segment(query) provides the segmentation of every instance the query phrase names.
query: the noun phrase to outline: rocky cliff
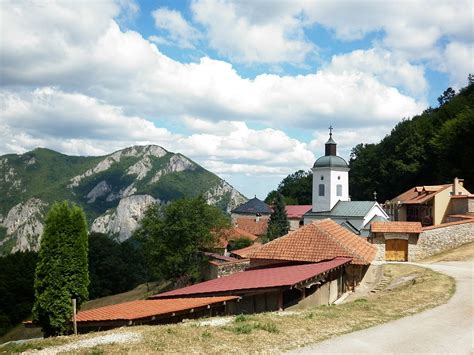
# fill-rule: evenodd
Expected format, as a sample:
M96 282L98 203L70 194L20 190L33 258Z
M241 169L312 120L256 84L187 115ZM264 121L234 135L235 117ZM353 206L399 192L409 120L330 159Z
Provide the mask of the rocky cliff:
M202 195L209 203L218 207L227 212L247 199L225 181L200 166L185 156L169 152L160 146L150 145L130 147L102 157L77 157L64 155L47 149L39 149L20 155L13 154L0 156L0 255L21 250L37 250L43 229L43 221L49 205L55 201L69 199L84 208L92 231L106 233L117 236L122 241L129 238L139 223L149 205L153 203L166 203L178 198Z

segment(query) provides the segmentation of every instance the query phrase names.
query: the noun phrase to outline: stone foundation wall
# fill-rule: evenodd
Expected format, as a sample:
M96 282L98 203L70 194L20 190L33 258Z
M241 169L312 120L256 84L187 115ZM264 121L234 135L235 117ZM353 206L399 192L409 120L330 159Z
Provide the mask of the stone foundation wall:
M372 244L376 246L377 250L377 253L375 259L377 261L381 261L385 260L385 239L383 233L375 233L375 235L372 240Z
M471 222L451 224L445 226L433 228L427 228L421 233L417 244L414 251L415 260L419 260L439 253L459 246L466 243L474 241L474 221Z

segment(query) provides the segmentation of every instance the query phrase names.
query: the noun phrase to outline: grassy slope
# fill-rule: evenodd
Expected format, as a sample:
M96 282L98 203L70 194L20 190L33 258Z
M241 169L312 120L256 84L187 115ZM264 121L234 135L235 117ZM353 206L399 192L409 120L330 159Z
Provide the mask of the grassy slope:
M321 306L297 313L288 313L284 316L277 313L267 313L235 317L231 323L221 327L199 326L198 321L193 321L185 325L181 324L157 326L140 326L100 333L100 335L125 332L133 332L141 335L142 340L135 343L102 345L82 351L107 352L136 352L189 353L191 348L194 353L214 353L237 352L241 353L258 352L272 353L297 347L320 341L339 335L372 326L419 312L446 302L454 292L454 280L448 276L426 269L410 265L386 265L385 272L393 281L407 275L416 275L416 282L403 283L396 289L382 291L365 299L361 299L355 302L334 306ZM0 350L12 352L57 345L76 341L80 339L96 337L97 333L74 337L62 337L16 345L9 345Z
M432 263L442 261L474 261L474 242L470 242L458 247L424 259L420 262L425 263Z

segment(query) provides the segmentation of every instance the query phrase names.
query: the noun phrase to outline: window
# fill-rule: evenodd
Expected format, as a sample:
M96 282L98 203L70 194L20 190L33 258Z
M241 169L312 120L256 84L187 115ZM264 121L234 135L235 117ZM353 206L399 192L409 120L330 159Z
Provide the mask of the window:
M321 175L320 180L324 180L324 176L322 176Z
M342 179L340 178L342 177L338 176L338 180Z
M338 196L342 196L342 186L341 184L337 184L336 187L336 195Z
M325 185L323 184L319 184L319 196L324 196L325 194Z

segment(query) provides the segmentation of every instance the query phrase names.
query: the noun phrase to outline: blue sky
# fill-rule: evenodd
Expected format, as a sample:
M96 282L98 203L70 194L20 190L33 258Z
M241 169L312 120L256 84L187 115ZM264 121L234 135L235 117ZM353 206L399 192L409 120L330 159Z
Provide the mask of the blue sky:
M420 113L429 106L437 106L437 98L449 85L457 89L466 85L468 73L473 73L473 6L471 1L278 1L228 1L222 0L162 1L102 0L78 2L2 1L0 5L0 153L22 153L40 146L75 155L105 154L135 144L158 144L171 151L182 153L224 178L246 195L263 198L287 175L299 169L309 169L316 158L322 154L329 124L333 125L340 156L347 158L355 144L377 142L387 134L398 121Z

